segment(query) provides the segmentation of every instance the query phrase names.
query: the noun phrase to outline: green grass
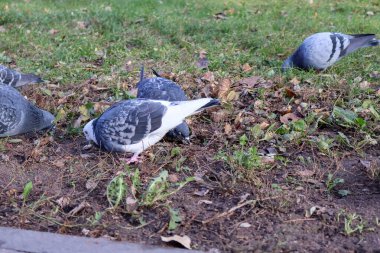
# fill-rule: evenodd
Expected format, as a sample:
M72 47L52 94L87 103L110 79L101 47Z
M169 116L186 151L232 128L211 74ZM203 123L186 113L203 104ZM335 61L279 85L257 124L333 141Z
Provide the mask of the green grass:
M13 60L21 69L38 73L50 81L62 83L79 83L95 75L115 75L122 79L129 75L122 68L128 59L137 64L152 59L155 66L176 72L183 71L194 73L200 72L193 66L198 52L202 49L207 50L210 63L209 68L220 76L235 77L254 74L264 76L272 70L279 76L279 68L284 58L292 52L304 38L313 33L321 31L338 31L348 33L379 33L380 16L375 14L380 11L380 4L377 0L361 1L315 1L311 6L307 0L273 1L221 1L217 0L199 1L158 0L130 1L49 1L45 0L27 1L13 1L3 0L0 4L0 25L4 26L6 32L1 33L0 53L7 57L0 57L0 61L5 58ZM370 72L379 69L380 59L379 48L369 48L354 54L327 71L328 74L337 74L340 79L347 79L350 84L357 75L367 79ZM317 84L329 84L336 81L309 73L294 71L291 76L296 75L302 78L311 79ZM91 69L85 65L99 58L97 51L105 52L105 64L101 68ZM225 10L230 10L226 20L216 20L212 15ZM240 66L248 62L253 68L251 73L241 73ZM78 29L77 21L89 22L88 29ZM52 29L58 30L58 34L52 35L48 32ZM375 15L366 15L371 10ZM137 71L131 75L138 76Z

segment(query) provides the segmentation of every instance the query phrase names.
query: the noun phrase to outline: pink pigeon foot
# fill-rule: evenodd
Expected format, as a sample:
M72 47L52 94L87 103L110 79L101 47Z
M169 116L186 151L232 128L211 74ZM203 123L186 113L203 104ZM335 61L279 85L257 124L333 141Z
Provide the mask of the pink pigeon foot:
M140 154L134 154L130 159L126 159L126 162L128 165L132 163L139 163L142 161L138 159L140 158L139 157L138 155Z

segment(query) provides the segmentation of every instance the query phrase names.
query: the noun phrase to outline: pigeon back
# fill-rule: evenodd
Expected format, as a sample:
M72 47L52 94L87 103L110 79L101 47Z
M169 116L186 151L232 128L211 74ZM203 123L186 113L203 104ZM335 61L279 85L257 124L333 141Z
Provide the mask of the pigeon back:
M19 87L24 85L38 83L43 82L43 80L39 77L33 74L25 74L19 73L19 72L8 68L2 65L0 65L0 83L1 83L15 87Z
M179 85L174 82L164 78L158 77L153 78L145 79L137 84L138 91L137 96L139 98L143 98L159 100L174 101L186 101L187 99L186 95Z
M13 87L1 84L0 87L0 137L11 136L39 130L50 127L54 119L54 116L48 112L38 108L27 100L16 90Z

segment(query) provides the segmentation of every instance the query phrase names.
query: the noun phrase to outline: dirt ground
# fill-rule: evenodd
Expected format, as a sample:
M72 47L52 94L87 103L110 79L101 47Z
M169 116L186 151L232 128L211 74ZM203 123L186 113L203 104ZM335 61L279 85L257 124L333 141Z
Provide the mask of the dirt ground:
M54 132L24 135L10 138L2 142L0 158L0 226L15 227L36 230L93 237L108 237L112 239L167 246L159 236L186 235L191 238L192 248L215 252L380 252L380 182L369 175L367 163L378 167L380 163L380 145L367 146L358 153L344 148L331 155L326 155L306 141L279 144L269 141L260 142L259 149L275 148L288 162L275 161L269 166L247 170L233 168L227 163L214 158L220 150L237 144L239 136L246 131L245 123L236 124L235 118L243 108L248 108L256 101L255 93L244 94L241 90L240 99L235 101L232 116L222 120L209 120L217 109L191 118L189 122L193 136L191 145L162 141L144 153L144 162L133 167L139 167L142 184L145 186L164 169L168 171L173 184L194 175L195 181L189 183L178 192L152 206L140 206L133 213L127 212L124 205L111 209L106 196L107 185L124 167L120 159L124 155L107 153L94 148L83 150L86 142L82 134L68 133L65 122L60 122ZM40 105L55 109L57 100L41 95L34 95L28 87L24 92ZM169 231L168 226L170 218L167 206L179 210L182 221L175 230ZM326 189L326 177L329 172L335 177L344 179L344 183L337 185L330 193ZM181 147L181 157L187 157L180 169L176 168L180 157L171 157L170 150L174 147ZM27 201L23 204L22 195L24 185L29 181L33 181L33 189ZM283 97L272 98L272 110L287 103ZM251 117L260 123L260 117L253 110L244 117L247 126ZM83 94L82 101L90 100L104 91ZM67 108L74 108L79 104L77 98L67 99ZM317 130L328 135L336 134L336 130L325 127ZM193 92L189 87L185 92L199 95L206 90L200 88ZM78 93L89 87L88 83L74 88ZM98 222L92 222L97 211L103 214ZM337 193L341 188L351 193L344 197ZM225 131L226 122L232 124L232 131ZM348 228L361 228L347 235ZM348 224L349 219L354 213L358 217ZM298 157L309 158L309 163L302 162ZM284 87L275 86L270 89L280 90Z

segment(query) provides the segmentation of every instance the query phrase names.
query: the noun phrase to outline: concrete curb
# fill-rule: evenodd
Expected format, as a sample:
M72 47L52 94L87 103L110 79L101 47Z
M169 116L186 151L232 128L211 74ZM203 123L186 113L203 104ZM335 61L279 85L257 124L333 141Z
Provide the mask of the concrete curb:
M140 252L157 253L174 253L201 252L199 251L191 251L183 249L171 248L165 248L133 243L113 241L103 238L88 238L76 236L63 235L45 232L32 231L12 228L0 227L0 253L16 253L20 252L27 253L65 253L69 252L82 253L125 252L142 253Z

